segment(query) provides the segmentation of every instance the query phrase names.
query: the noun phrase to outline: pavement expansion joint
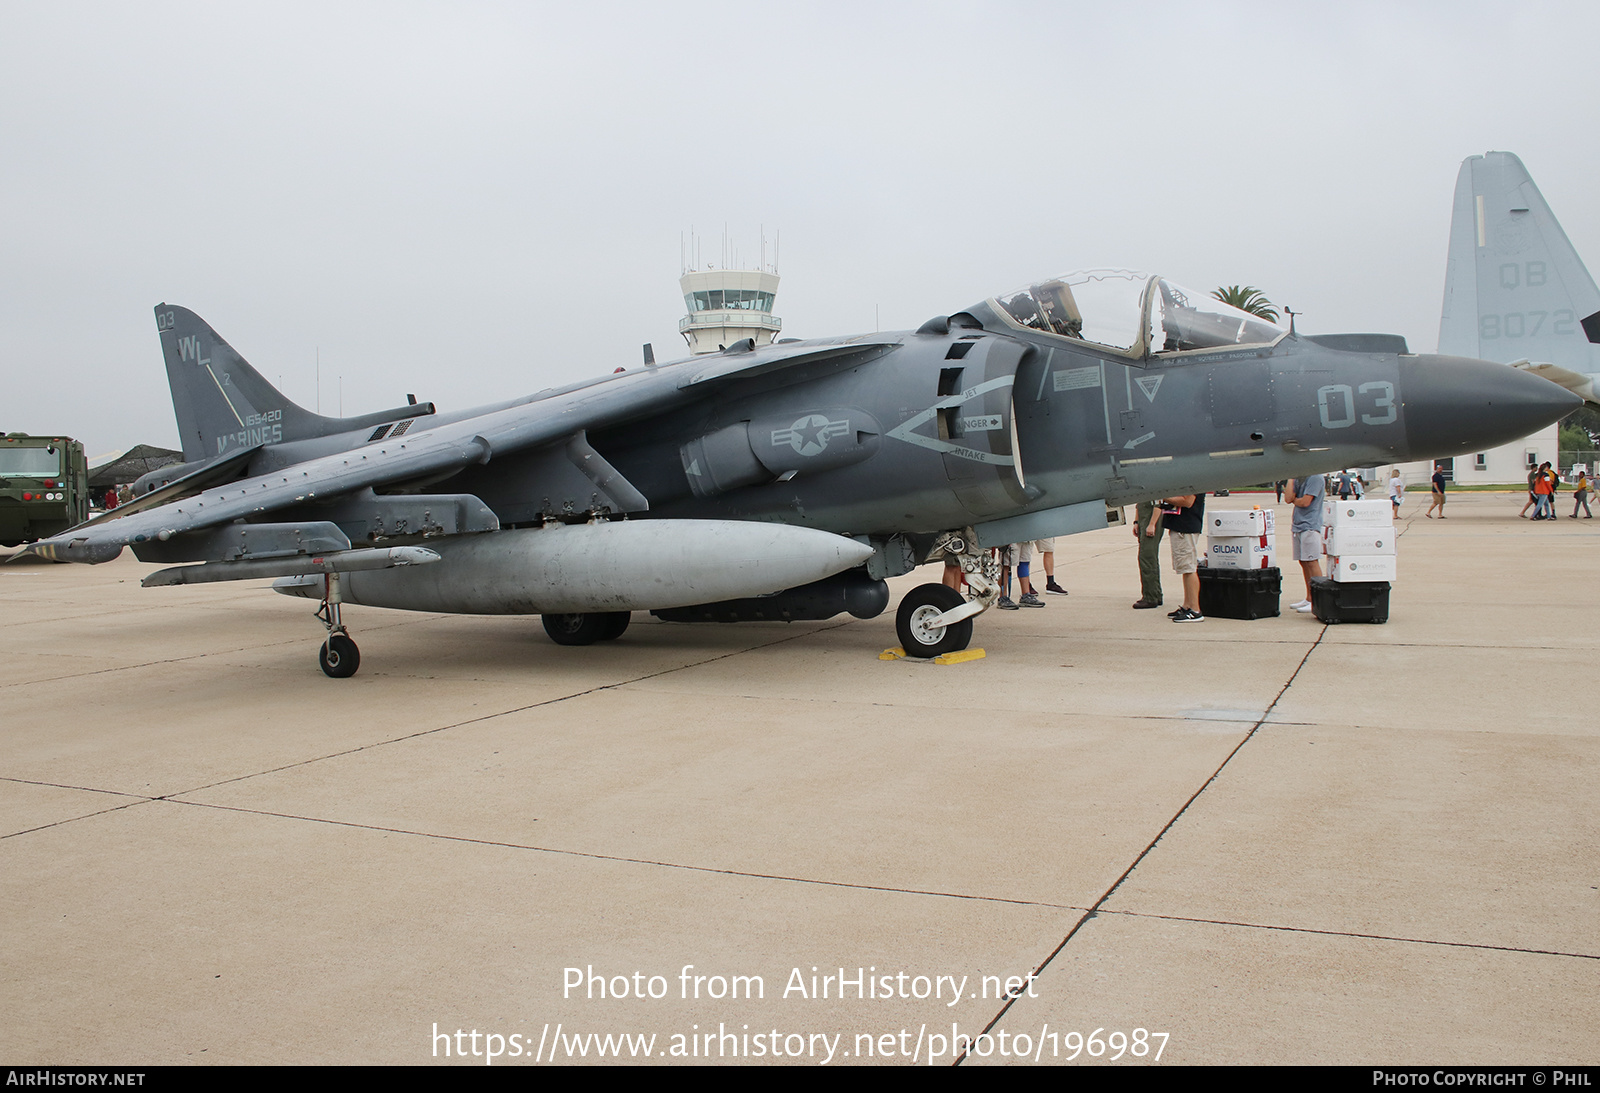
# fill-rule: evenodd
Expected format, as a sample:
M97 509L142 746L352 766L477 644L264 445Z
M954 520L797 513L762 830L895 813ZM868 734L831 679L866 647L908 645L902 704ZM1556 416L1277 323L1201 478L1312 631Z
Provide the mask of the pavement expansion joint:
M299 643L299 638L274 642L267 642L231 649L212 649L201 653L150 661L92 669L36 679L20 680L0 684L0 688L30 686L83 678L106 674L134 671L164 665L201 661L208 657L234 655Z
M1326 624L1319 631L1317 639L1312 643L1267 708L1209 776L1182 805L1099 898L1073 926L1058 944L1033 970L1033 977L1039 977L1088 921L1095 917L1115 893L1159 844L1168 831L1172 829L1194 803L1221 775L1233 758L1252 739L1293 684L1327 633ZM1017 999L1013 997L1005 1002L979 1034L990 1032L1005 1015ZM967 1058L964 1052L953 1064L958 1066Z
M1431 938L1408 937L1342 930L1338 930L1176 915L1166 915L1126 910L1099 908L1095 914L1253 929L1424 945L1583 959L1600 960L1600 953L1588 953Z
M50 788L65 789L133 798L136 802L155 799L148 795L129 793L124 791L72 784L51 782L38 779L19 778L12 776L0 776L0 781Z
M150 803L154 799L146 798L139 798L116 805L77 816L68 817L52 822L21 830L0 835L0 840L8 839L34 833L123 810L137 806ZM95 791L99 792L113 792L111 791Z
M174 792L173 797L197 792L412 740L518 713L524 712L623 687L730 658L752 650L799 639L805 634L790 635L744 649L730 651L706 659L659 670L629 679L600 685L524 705L484 714L468 719L346 749L232 777Z
M773 881L829 887L1072 911L1086 910L1074 905L971 893L912 888L751 871L544 846L363 823L321 817L166 797L160 799L172 804L354 829L577 858Z

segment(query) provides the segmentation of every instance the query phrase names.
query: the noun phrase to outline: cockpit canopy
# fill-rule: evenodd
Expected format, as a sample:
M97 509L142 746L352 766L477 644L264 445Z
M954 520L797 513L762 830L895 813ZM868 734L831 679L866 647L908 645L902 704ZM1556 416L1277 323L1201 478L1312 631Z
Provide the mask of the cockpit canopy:
M1269 345L1286 333L1273 323L1219 301L1211 295L1190 290L1158 276L1129 270L1099 269L1065 274L989 300L990 306L1010 323L1058 337L1095 342L1135 357L1246 345Z

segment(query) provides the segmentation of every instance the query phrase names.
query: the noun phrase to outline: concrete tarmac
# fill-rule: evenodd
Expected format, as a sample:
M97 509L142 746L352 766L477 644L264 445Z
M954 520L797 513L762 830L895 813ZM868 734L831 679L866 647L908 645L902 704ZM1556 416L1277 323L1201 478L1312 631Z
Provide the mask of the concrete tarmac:
M986 658L956 665L878 659L895 641L892 610L871 621L725 625L663 624L640 612L620 641L581 649L554 646L535 618L452 617L345 608L364 663L350 681L322 676L313 604L268 593L265 582L140 590L145 564L0 566L0 969L0 1059L13 1064L727 1062L945 1064L984 1029L966 1063L1181 1063L1594 1064L1600 1041L1600 761L1590 604L1600 523L1519 521L1520 495L1451 494L1446 521L1422 519L1427 497L1413 494L1405 514L1389 623L1326 626L1286 609L1302 590L1280 506L1284 617L1174 625L1162 611L1139 611L1134 539L1125 527L1058 540L1057 575L1070 591L1041 610L987 613L975 627ZM939 575L928 566L893 582L896 594ZM1246 508L1263 497L1240 494L1211 508ZM1167 572L1167 608L1182 600Z

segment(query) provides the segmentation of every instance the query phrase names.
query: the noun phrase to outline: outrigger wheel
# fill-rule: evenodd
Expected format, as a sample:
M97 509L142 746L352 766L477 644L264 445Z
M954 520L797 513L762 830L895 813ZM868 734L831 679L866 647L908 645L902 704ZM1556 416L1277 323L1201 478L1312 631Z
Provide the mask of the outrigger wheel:
M342 622L341 604L342 600L339 573L324 574L324 595L316 615L327 628L328 636L319 652L319 662L324 673L331 678L341 679L352 677L359 668L360 658L359 651Z
M346 633L332 633L320 649L319 660L323 672L331 678L348 678L354 675L359 668L360 658L358 647Z
M972 635L972 620L968 618L948 626L929 626L928 621L965 603L965 597L957 590L941 584L928 583L917 587L904 596L897 611L895 631L907 656L920 658L931 658L965 649L969 645Z

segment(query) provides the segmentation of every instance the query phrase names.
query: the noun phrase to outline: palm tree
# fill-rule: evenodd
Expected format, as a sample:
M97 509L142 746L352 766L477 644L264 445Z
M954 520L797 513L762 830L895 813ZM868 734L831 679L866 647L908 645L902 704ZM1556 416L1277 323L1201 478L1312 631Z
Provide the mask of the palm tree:
M1261 291L1254 286L1235 286L1220 287L1212 293L1213 297L1222 302L1273 323L1278 321L1278 311Z

